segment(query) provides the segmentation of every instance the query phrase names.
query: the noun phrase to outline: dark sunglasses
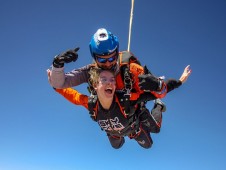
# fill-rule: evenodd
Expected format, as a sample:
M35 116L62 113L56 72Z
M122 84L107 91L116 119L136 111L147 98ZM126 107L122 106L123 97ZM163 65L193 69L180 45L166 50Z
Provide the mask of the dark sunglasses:
M103 58L96 56L96 60L100 63L106 63L108 60L108 62L112 62L116 60L117 58L117 52L116 54L109 58Z

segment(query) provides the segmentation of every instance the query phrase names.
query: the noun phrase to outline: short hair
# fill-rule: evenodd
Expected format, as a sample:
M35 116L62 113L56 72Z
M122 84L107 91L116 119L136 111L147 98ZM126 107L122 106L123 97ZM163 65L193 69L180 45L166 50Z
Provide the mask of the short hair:
M106 71L112 73L115 77L115 72L112 70L108 70L102 69L98 67L92 67L89 72L90 76L89 80L92 86L96 86L98 83L99 78L101 73L104 71Z

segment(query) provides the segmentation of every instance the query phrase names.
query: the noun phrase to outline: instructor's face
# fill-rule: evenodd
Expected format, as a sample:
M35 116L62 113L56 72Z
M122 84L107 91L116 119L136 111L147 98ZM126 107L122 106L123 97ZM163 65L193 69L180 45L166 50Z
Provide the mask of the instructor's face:
M115 50L115 52L109 55L102 56L96 55L96 60L95 60L98 66L102 68L108 70L106 69L111 69L116 64L118 56L117 57L117 53Z

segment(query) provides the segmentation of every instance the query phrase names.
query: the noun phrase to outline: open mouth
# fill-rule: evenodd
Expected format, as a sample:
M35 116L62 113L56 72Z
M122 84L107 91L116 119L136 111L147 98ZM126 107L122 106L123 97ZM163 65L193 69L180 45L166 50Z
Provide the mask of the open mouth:
M112 88L106 88L105 91L106 93L110 94L114 93L113 92Z

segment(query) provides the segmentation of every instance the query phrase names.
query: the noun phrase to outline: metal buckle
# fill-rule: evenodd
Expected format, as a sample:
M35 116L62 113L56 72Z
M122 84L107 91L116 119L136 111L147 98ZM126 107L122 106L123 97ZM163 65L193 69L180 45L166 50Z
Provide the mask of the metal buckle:
M126 89L126 93L123 95L129 98L131 97L130 89ZM129 100L127 98L124 100Z
M130 77L129 76L125 76L124 79L125 89L131 90L132 88L132 81Z

